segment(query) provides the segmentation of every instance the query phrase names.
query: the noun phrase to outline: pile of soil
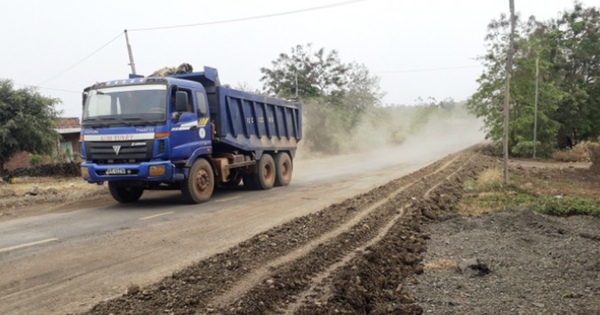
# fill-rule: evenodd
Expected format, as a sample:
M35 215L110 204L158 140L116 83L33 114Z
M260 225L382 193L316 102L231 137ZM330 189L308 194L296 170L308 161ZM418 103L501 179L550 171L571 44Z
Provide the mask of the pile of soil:
M100 199L105 199L109 197L107 187L103 185L88 184L79 177L36 177L25 176L17 178L16 184L0 183L0 221L48 212L55 207L64 206L69 203L84 200L87 202Z
M428 242L424 260L426 269L423 274L408 281L408 293L417 300L425 313L440 314L600 314L600 218L586 216L560 217L551 217L539 214L526 209L508 209L473 217L453 217L426 226L424 231L432 237ZM463 260L478 260L477 268L458 268ZM486 272L477 271L485 266Z

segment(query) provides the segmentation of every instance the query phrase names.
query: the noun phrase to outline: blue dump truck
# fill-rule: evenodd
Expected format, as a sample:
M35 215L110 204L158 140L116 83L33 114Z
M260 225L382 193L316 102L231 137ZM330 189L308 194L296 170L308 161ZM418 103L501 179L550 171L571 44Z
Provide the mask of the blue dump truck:
M85 161L80 167L84 180L93 183L107 182L112 196L117 202L126 203L137 201L145 190L181 190L184 201L191 203L200 203L209 200L215 187L243 185L251 189L266 190L276 186L287 186L292 179L293 161L298 143L302 137L302 108L300 103L241 91L221 86L216 69L205 67L204 71L155 77L140 77L132 75L127 79L98 83L84 89L82 123L80 140L81 156Z

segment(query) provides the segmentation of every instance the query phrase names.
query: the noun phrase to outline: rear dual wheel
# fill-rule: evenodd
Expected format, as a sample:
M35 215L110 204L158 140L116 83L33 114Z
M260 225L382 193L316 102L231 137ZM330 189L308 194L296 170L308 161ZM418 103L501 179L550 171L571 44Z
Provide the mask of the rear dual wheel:
M284 152L279 152L276 156L274 161L276 166L276 171L275 186L287 186L291 181L292 177L293 167L292 160L288 153Z
M273 160L272 155L265 153L257 163L257 172L252 174L247 174L243 176L244 186L249 189L267 190L275 186L286 186L291 182L293 167L291 158L287 152L279 152Z
M257 165L257 172L253 175L251 180L253 183L255 189L262 190L266 190L270 189L274 186L276 175L276 170L275 163L271 155L266 153L262 155L262 156Z

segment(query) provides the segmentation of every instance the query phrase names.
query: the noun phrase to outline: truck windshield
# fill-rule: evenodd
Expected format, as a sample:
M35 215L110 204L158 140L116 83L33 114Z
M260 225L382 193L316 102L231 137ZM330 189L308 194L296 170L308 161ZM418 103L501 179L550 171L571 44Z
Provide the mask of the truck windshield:
M85 126L133 125L137 126L144 125L154 125L159 124L165 121L167 115L166 92L167 88L166 85L152 84L154 85L140 85L109 87L96 89L90 91L84 104L82 122Z

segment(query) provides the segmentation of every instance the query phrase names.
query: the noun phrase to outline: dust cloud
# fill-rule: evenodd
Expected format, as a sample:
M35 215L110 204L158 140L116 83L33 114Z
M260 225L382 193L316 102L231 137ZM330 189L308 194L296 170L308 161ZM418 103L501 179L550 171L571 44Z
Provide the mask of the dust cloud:
M399 130L405 129L414 124L415 120L423 117L412 117L401 111L392 116L386 118L385 122L375 124L363 121L352 135L342 139L341 147L346 149L353 148L355 153L340 154L333 156L326 156L311 153L307 146L303 144L299 148L294 164L294 182L309 182L334 177L342 177L366 172L377 171L400 165L426 165L447 155L456 152L485 141L485 135L482 130L483 122L475 117L467 113L460 107L455 107L452 111L429 115L417 131L407 136L396 136ZM390 139L398 139L401 143L390 143Z

